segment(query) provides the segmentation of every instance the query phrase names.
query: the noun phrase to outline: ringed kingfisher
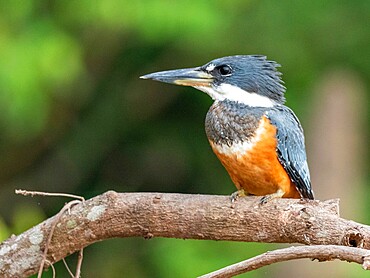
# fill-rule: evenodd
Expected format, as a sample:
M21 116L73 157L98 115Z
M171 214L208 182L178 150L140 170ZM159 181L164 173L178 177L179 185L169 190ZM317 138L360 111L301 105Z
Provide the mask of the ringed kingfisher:
M214 101L206 116L205 123L206 134L212 149L229 174L231 179L238 190L232 196L232 201L241 196L251 195L262 196L259 203L263 204L274 198L295 198L314 199L306 155L303 130L298 119L292 110L284 105L285 101L284 93L286 89L281 78L281 74L276 68L281 66L261 55L238 55L215 59L200 67L163 71L141 76L142 79L148 79L185 86L191 86L209 95Z

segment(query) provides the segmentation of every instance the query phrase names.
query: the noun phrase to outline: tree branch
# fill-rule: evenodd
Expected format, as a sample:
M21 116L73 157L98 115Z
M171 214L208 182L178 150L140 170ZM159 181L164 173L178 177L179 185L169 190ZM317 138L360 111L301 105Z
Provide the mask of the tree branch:
M231 277L275 263L280 262L298 259L308 258L313 260L316 259L319 261L328 261L336 259L343 260L341 261L355 262L362 265L364 269L369 270L370 268L370 251L368 250L344 246L328 245L318 245L316 246L306 246L292 247L270 251L239 263L234 264L208 274L198 277L201 278L220 278Z
M262 206L258 205L259 197L247 197L238 199L235 203L231 203L228 196L196 195L153 193L118 193L110 191L74 206L61 217L54 231L50 244L46 260L50 263L54 263L71 254L95 242L116 237L142 237L146 238L161 237L190 239L224 240L254 242L299 243L309 245L340 245L358 247L352 249L362 252L359 248L370 249L370 227L351 221L339 217L339 200L317 201L304 201L292 199L280 199L274 200ZM0 245L0 277L25 277L36 273L43 258L43 251L55 216L17 236L12 236Z

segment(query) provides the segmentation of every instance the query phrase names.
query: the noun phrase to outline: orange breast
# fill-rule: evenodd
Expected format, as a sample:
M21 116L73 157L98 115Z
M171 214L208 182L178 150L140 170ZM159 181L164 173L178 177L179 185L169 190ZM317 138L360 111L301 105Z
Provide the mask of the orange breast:
M212 149L228 172L232 180L238 189L244 189L247 193L260 196L274 193L279 189L283 190L285 198L300 198L300 195L283 167L279 161L276 152L277 141L276 138L276 129L265 116L263 117L253 139L248 142L231 145L233 146L218 145L211 141L210 142Z

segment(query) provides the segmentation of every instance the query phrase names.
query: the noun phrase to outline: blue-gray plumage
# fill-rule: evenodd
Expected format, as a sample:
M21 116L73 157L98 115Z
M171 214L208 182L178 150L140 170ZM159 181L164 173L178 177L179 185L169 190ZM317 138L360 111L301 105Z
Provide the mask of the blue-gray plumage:
M229 56L213 60L200 68L206 71L214 65L214 69L211 73L216 77L214 84L216 85L220 85L225 82L228 84L241 88L248 92L258 92L259 95L265 96L279 103L283 104L285 101L284 93L286 89L281 78L281 73L275 69L281 65L273 61L268 61L265 56L259 55L238 55L234 56ZM227 66L231 70L230 74L223 75L221 71L226 70Z
M310 175L306 155L303 130L298 119L291 109L283 105L279 105L267 112L267 117L277 129L277 153L279 161L287 172L292 181L294 182L299 192L303 198L314 199L314 195L311 186Z
M285 100L285 88L281 79L281 74L277 69L280 65L259 55L238 55L216 59L200 67L159 72L143 76L144 79L151 79L179 85L190 86L205 92L215 100L207 114L205 123L207 137L213 150L224 166L238 189L238 194L264 195L261 203L277 197L303 198L314 199L311 187L309 170L307 163L303 131L298 119L288 107L284 106Z

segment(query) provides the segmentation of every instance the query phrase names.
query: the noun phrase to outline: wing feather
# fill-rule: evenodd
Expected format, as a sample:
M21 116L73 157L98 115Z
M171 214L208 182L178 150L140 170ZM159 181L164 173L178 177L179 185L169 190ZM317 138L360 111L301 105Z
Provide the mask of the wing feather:
M310 175L307 161L303 131L300 122L291 109L282 105L280 105L273 108L267 112L266 116L277 129L277 152L279 161L287 172L290 178L303 198L314 199L314 195L311 186Z

